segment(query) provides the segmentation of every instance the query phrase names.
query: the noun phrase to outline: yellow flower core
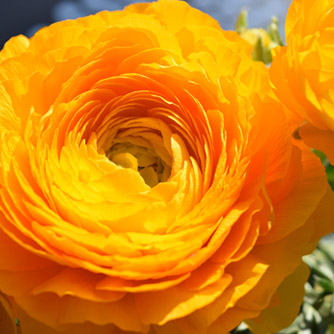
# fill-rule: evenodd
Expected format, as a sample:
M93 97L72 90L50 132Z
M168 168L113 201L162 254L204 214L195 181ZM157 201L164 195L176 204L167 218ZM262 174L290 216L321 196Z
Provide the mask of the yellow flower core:
M158 183L167 181L171 173L171 166L155 151L152 143L148 140L142 137L140 138L136 138L131 136L126 138L117 138L111 148L106 152L106 156L114 163L124 168L130 168L140 173L146 184L152 187L158 184ZM152 133L147 133L150 135L157 136ZM145 135L145 133L141 133L141 135ZM169 156L167 152L163 152L166 154ZM135 144L137 140L138 144Z

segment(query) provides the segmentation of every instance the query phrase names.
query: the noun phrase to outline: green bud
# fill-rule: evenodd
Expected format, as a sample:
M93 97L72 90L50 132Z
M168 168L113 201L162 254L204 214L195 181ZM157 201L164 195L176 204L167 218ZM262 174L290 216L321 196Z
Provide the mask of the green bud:
M270 24L267 30L270 37L275 46L283 46L284 44L279 31L278 25L278 21L277 17L273 16Z
M267 64L272 62L271 49L275 47L283 45L283 41L280 35L278 27L278 21L276 17L272 17L272 20L266 31L265 29L259 28L248 28L247 19L248 13L246 10L242 10L236 22L235 27L236 32L253 47L252 58L257 61L261 61Z
M239 16L236 21L235 26L235 31L240 34L248 29L248 24L247 19L248 13L246 9L244 9L240 12Z

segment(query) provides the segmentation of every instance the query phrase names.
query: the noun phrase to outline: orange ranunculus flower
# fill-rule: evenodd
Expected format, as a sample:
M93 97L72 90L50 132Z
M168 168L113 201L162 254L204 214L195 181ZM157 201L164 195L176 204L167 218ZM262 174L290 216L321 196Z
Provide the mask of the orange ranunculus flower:
M303 140L310 146L326 153L331 163L334 164L334 50L334 5L333 1L321 0L293 0L288 12L285 26L287 46L275 49L273 53L273 62L269 73L277 95L298 117L300 126L299 133Z
M30 40L22 36L12 38L0 54L0 109L1 161L0 188L0 291L10 299L16 316L20 320L22 334L94 334L140 333L161 334L225 334L245 319L257 333L271 333L287 325L297 313L307 272L300 256L311 251L319 238L330 230L333 214L328 202L332 199L323 168L306 146L292 138L287 117L282 108L271 96L266 66L251 61L249 45L234 32L223 32L216 21L181 1L161 0L155 3L131 5L123 11L106 12L72 21L60 22L41 30Z

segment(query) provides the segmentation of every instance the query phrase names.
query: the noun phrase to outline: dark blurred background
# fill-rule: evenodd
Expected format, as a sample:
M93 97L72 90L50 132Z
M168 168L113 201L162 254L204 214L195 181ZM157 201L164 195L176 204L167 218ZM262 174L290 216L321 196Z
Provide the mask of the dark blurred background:
M121 9L130 3L139 2L144 2L145 0L137 1L139 0L0 0L0 49L11 36L22 34L30 36L41 27L56 21L75 18L91 14L105 9L110 10L114 10ZM224 29L233 29L235 21L241 9L248 8L249 12L249 27L266 27L270 22L271 16L275 15L279 18L281 32L283 33L285 16L291 0L187 0L191 5L204 11L216 18Z
M55 5L61 1L55 0L0 0L0 43L2 48L4 42L14 35L22 34L26 34L33 25L42 24L44 25L52 22L53 18L51 13Z

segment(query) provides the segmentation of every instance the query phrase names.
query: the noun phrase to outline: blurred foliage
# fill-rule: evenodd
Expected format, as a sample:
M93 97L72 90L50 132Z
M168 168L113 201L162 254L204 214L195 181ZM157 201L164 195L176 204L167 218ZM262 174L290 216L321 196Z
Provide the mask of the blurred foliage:
M279 31L278 20L276 17L272 17L271 23L269 25L266 30L259 28L249 28L247 19L248 13L246 10L242 10L235 24L235 31L253 47L252 56L254 60L263 62L266 64L272 63L272 59L271 52L272 48L283 45L283 41L280 35Z
M311 270L311 274L309 279L305 286L305 297L298 316L291 325L276 334L334 334L334 244L332 241L322 240L315 251L310 255L305 256L303 260L307 263ZM246 325L243 323L232 332L234 334L251 334Z

